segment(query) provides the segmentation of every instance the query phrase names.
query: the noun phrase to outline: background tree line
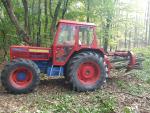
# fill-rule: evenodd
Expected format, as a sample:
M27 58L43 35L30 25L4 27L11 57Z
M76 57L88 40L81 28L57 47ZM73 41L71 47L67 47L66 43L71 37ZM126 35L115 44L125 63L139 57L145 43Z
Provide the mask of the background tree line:
M137 47L144 47L150 45L150 3L146 0L144 5L140 4L142 0L131 0L133 1L127 0L1 0L0 3L0 48L1 60L7 59L8 50L9 46L13 44L18 45L24 44L26 43L32 45L49 47L52 43L56 30L56 26L59 19L66 19L79 21L94 22L97 26L97 36L99 40L100 46L104 47L105 51L110 51L118 49L129 49Z

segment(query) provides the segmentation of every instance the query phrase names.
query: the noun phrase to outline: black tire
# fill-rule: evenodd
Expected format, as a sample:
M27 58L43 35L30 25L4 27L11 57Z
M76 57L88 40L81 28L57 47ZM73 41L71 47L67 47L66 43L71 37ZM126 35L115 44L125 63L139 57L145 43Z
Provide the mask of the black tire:
M16 59L14 60L13 60L9 63L6 65L5 66L1 74L1 78L2 84L6 90L10 93L16 94L29 93L31 92L36 88L40 81L40 76L39 78L40 72L40 71L38 67L34 62L30 60L20 59ZM19 88L14 85L13 84L10 79L13 74L12 73L16 72L13 70L17 70L19 67L23 67L23 68L28 70L31 74L29 74L33 77L30 79L30 83L25 87L21 88Z
M94 52L88 51L84 51L86 52L82 52L72 57L69 63L68 62L67 71L68 71L67 74L68 77L66 78L69 78L70 83L72 84L73 90L82 91L92 91L100 87L104 82L106 78L105 79L106 74L105 67L104 68L103 57L99 54ZM98 70L99 71L100 68L100 73L97 73L98 77L97 77L96 81L95 81L91 84L82 83L82 80L78 77L79 75L78 73L79 67L83 64L88 62L93 62L94 65L97 65L96 69L93 67L94 70ZM94 73L92 77L93 77L97 74ZM97 71L94 71L94 72L98 72ZM80 74L80 71L79 72ZM90 79L91 81L91 78Z
M64 74L65 82L69 83L67 82L69 82L68 69L68 62L64 67Z

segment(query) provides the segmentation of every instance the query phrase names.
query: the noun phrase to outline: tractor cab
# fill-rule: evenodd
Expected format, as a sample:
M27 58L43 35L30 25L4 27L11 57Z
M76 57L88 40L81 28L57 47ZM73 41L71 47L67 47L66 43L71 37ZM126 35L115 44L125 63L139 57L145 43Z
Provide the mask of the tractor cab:
M64 65L72 54L73 54L74 51L77 51L81 49L82 48L97 48L96 36L95 29L96 26L94 24L90 23L78 22L66 20L60 20L58 24L58 28L56 34L53 45L53 61L55 65Z

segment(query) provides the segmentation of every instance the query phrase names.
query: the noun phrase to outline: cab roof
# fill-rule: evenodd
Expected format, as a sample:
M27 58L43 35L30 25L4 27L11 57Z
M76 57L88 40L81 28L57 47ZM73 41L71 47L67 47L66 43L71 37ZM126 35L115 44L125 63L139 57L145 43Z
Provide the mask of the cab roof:
M64 23L68 24L81 25L93 26L97 26L93 23L81 22L74 21L68 20L59 20L58 24L59 23Z

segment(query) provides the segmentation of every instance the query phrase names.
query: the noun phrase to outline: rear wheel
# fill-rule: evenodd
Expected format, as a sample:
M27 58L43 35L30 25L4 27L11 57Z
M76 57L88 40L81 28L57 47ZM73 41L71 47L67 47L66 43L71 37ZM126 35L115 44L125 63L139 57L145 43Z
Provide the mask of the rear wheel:
M103 59L100 54L98 54L94 52L82 52L73 57L70 61L68 65L68 70L67 74L70 82L72 83L73 89L77 90L78 91L89 91L94 90L98 88L104 83L106 74L104 66Z
M2 84L7 91L11 93L18 94L24 93L28 93L34 90L35 88L39 83L40 79L39 77L40 71L36 64L33 62L29 60L21 59L16 59L14 60L5 66L3 71L2 72L1 76Z

